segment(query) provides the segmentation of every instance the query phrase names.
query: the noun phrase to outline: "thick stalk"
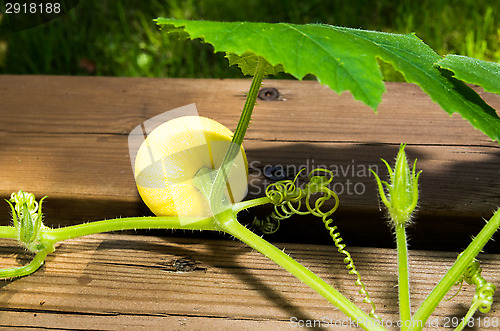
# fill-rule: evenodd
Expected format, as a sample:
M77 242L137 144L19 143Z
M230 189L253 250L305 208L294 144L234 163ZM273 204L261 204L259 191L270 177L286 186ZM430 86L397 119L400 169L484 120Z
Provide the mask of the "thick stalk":
M129 218L122 218L99 221L54 229L49 228L41 230L41 241L54 243L60 241L79 237L93 234L106 232L127 230L140 229L174 229L197 230L216 230L213 217L205 218L183 217L133 217Z
M474 239L464 252L458 257L456 261L441 280L431 292L414 315L412 319L412 325L409 330L421 330L434 310L451 288L457 281L476 256L480 253L484 246L498 229L500 225L500 209L498 209L493 216Z
M242 225L237 221L236 216L230 209L224 212L216 215L220 229L221 230L232 235L270 259L282 267L317 292L345 314L356 324L366 330L385 330L380 326L380 322L372 318L344 296L315 274L283 252L265 240L255 234Z
M404 224L398 223L396 227L397 256L398 260L398 288L399 304L401 324L401 330L408 330L409 324L411 320L410 295L409 284L408 254L406 233Z
M224 194L222 189L226 183L229 175L230 166L232 165L232 161L238 154L245 135L250 122L254 106L255 106L259 90L262 83L267 62L261 58L258 63L255 74L253 78L249 92L247 95L246 101L231 143L215 179L209 200L213 211L223 210L221 203L223 195Z
M56 242L79 237L98 233L116 231L136 229L170 229L205 230L217 230L213 217L204 218L198 217L131 217L99 221L61 228L54 229L43 227L39 230L39 235L38 242L45 248L38 252L32 262L25 266L12 268L0 269L0 279L19 277L28 275L34 272L42 265L47 254L54 251L53 246ZM15 227L6 227L0 227L0 237L7 238L18 238Z
M243 110L232 140L232 143L241 146L247 129L249 125L252 114L264 76L264 72L267 65L267 63L264 59L260 58L252 82L249 92L247 96Z

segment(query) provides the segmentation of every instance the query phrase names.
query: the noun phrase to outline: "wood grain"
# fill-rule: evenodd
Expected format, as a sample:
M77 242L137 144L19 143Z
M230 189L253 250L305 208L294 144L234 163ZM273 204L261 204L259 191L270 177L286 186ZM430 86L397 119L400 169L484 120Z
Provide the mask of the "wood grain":
M259 100L246 139L245 145L250 165L249 198L261 196L264 188L271 181L262 174L267 166L282 166L291 179L300 167L326 166L336 171L335 190L340 194L341 204L336 219L345 236L355 244L388 247L394 243L384 223L384 215L380 211L374 179L367 169L374 166L384 176L386 172L380 158L393 159L401 142L408 143L407 151L411 159L418 158L418 168L422 169L420 211L412 237L413 248L442 249L462 249L497 207L500 195L500 162L498 146L456 114L450 117L434 103L415 84L387 83L387 92L376 114L348 93L339 95L313 81L266 80L263 86L277 88L280 97L273 101ZM97 77L0 76L0 195L3 199L21 188L40 196L49 195L45 204L46 224L57 226L107 218L150 214L138 196L132 174L127 142L128 134L133 128L149 118L186 104L195 103L200 115L214 118L230 128L235 128L250 80L117 78ZM305 218L297 218L287 223L275 239L281 241L325 242L329 240L318 222ZM500 97L476 89L495 108L500 110ZM0 203L0 224L7 224L9 214L6 204ZM254 214L265 215L270 209L258 208ZM494 252L500 252L498 243L488 247ZM242 214L242 219L252 220L252 215Z
M325 321L318 329L341 329L333 324L349 320L316 293L266 258L242 244L233 241L109 234L100 234L62 242L48 258L44 267L31 276L11 281L0 281L0 328L49 328L79 330L158 329L181 330L232 329L236 327L246 330L287 330L293 328L290 318ZM396 258L394 250L374 248L351 248L353 257L380 315L387 322L398 320ZM342 262L343 258L332 246L291 244L276 244L294 258L305 265L367 311L369 306L363 303L352 275L348 275ZM456 253L421 251L411 250L410 255L412 310L416 309L455 260ZM472 286L464 286L456 297L442 303L431 317L427 330L441 329L450 318L463 316L475 291ZM1 241L0 246L0 264L4 267L26 263L28 258L23 251L14 247L12 242ZM500 256L489 254L480 257L484 277L495 284L500 281ZM495 294L495 304L488 315L478 314L477 317L499 317L499 297Z

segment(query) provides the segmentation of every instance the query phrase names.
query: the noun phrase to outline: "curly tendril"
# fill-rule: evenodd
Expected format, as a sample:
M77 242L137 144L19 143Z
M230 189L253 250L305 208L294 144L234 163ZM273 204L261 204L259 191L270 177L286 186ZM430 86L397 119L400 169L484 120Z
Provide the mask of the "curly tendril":
M462 286L464 281L471 285L475 285L475 294L472 300L471 306L462 321L456 329L457 330L462 330L477 310L483 313L488 313L490 310L493 303L493 298L496 287L494 284L488 282L481 276L482 268L480 268L480 262L474 259L457 281L456 284L460 284L460 289ZM458 290L457 292L452 298L458 294Z
M270 199L274 206L274 212L264 220L255 220L253 225L260 228L263 233L269 229L273 229L272 233L276 232L279 227L279 222L290 217L295 214L300 215L305 215L310 214L315 216L321 218L330 235L333 240L338 252L345 256L344 261L349 273L357 277L355 284L360 287L359 293L364 296L363 302L371 304L371 309L369 315L380 320L380 317L375 314L375 304L370 298L368 293L359 273L354 266L354 262L350 254L346 249L337 227L330 224L334 221L330 217L337 209L339 205L339 199L335 192L329 189L328 186L333 180L333 173L326 169L320 168L312 170L308 176L309 182L302 188L298 187L296 183L299 176L306 168L302 168L293 180L283 180L269 185L266 189L266 196ZM332 197L334 200L334 206L325 211L321 209ZM313 195L319 195L320 196L313 199Z
M263 219L256 217L255 216L252 226L257 228L264 234L273 234L277 232L280 226L280 220L276 219L271 216L267 216Z
M481 275L482 270L478 261L473 261L467 268L464 274L464 279L467 283L476 287L476 292L473 298L472 302L472 306L477 306L477 308L480 312L485 313L489 312L493 303L493 296L496 289L495 285L486 281Z

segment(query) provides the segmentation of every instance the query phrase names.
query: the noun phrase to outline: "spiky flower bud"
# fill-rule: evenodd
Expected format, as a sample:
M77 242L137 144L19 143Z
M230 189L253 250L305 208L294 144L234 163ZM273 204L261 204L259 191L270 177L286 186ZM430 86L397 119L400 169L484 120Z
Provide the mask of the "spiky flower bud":
M382 181L376 173L372 171L377 181L380 196L381 200L387 208L392 222L394 226L402 224L406 226L411 219L412 214L417 206L418 200L418 181L421 171L416 174L416 159L411 172L404 149L406 144L402 144L397 155L394 170L392 170L388 163L383 158L382 160L387 167L390 178L390 182Z
M41 210L43 201L46 197L42 198L39 203L35 199L35 195L21 190L16 193L12 193L11 198L7 202L11 208L14 226L16 229L19 242L24 246L31 251L36 252L41 249L40 244L38 241L39 231L43 226L42 219L43 215Z

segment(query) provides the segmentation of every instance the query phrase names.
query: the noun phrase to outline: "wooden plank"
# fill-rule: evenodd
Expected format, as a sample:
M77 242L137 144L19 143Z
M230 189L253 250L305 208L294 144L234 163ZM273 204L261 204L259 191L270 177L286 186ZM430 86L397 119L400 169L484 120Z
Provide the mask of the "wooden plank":
M31 276L11 281L0 281L0 327L46 328L99 330L147 328L203 330L212 327L227 329L237 326L247 330L284 330L293 327L290 319L294 317L303 320L328 320L324 327L334 327L329 321L347 321L346 317L316 293L275 264L243 244L234 241L220 240L158 237L134 235L100 234L62 242L48 258L45 266ZM396 259L395 250L385 249L350 248L352 255L381 317L386 321L396 322L398 318ZM291 244L276 244L293 257L305 265L366 310L370 307L362 302L352 275L348 275L342 262L343 258L332 246ZM416 309L454 261L456 253L421 251L411 250L410 255L412 310ZM472 286L464 286L456 297L441 304L429 321L439 325L441 330L447 320L464 315L474 293ZM22 250L13 247L14 242L1 241L0 246L0 263L1 267L14 266L28 262ZM489 282L500 282L500 256L489 254L480 256L483 275ZM475 317L499 317L498 297L491 311L488 315L479 314Z
M2 94L2 132L67 133L97 134L102 133L127 134L141 122L161 113L191 103L196 103L200 114L213 117L231 129L235 128L245 94L249 87L250 80L175 79L85 77L14 76L5 75L0 78L0 90ZM339 142L373 142L398 144L403 141L411 144L452 145L495 145L456 114L450 118L415 85L403 83L387 83L387 91L375 117L369 107L353 99L349 92L338 95L325 86L309 81L267 80L262 87L276 88L281 96L275 101L259 101L247 139L298 141ZM487 93L480 93L496 110L500 105L500 97Z
M413 84L387 83L387 91L376 115L346 92L340 96L315 82L267 80L263 87L278 89L279 97L274 101L259 101L245 143L250 165L249 198L261 195L270 178L263 177L263 168L272 165L289 169L288 177L292 178L296 169L324 165L337 172L335 187L341 198L341 206L335 218L347 237L356 243L383 247L392 246L392 239L383 224L383 214L379 212L375 183L367 168L376 166L381 174L386 174L380 156L390 161L395 156L400 142L407 142L409 156L419 158L418 165L424 172L421 178L420 214L412 241L416 248L463 248L498 204L500 193L499 151L497 145L457 115L450 117ZM128 154L127 135L133 128L149 118L180 106L195 103L201 115L214 118L234 130L250 81L244 80L116 78L92 77L7 76L0 76L0 183L0 196L5 199L12 192L22 188L40 196L49 195L45 208L47 225L62 225L106 218L150 214L136 192ZM311 226L309 219L301 218L284 226L282 240L327 241L319 224ZM500 96L479 92L494 107L500 110ZM6 204L0 203L0 224L7 224L9 212ZM269 209L261 208L255 212L264 215ZM500 245L492 245L491 250L500 252Z

